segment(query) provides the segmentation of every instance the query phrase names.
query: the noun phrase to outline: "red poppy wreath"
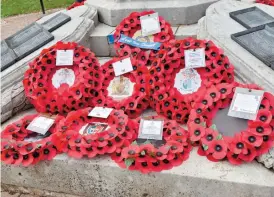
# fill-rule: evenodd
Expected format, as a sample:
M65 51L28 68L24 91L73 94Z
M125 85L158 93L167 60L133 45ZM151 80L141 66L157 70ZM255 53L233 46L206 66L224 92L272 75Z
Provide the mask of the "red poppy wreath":
M103 96L97 98L105 98L104 103L98 102L95 104L98 106L103 105L107 107L123 110L130 118L135 118L139 116L149 105L147 93L148 91L147 83L148 71L146 67L144 66L137 67L136 65L138 61L131 58L131 62L133 66L133 71L119 76L115 77L114 69L112 64L123 59L124 58L114 58L102 65L103 79L103 83L102 92Z
M141 26L140 17L146 15L156 13L153 11L145 11L141 12L135 12L131 13L128 17L124 18L120 24L116 28L114 35L115 40L114 47L117 53L121 57L127 57L131 56L139 60L139 63L143 63L140 65L150 65L158 50L151 50L134 47L118 41L121 35L121 34L143 42L158 42L162 43L166 42L175 38L170 24L166 21L160 15L159 18L161 32L150 36L142 36L141 30Z
M70 112L67 116L58 126L57 131L53 136L53 141L59 151L66 152L70 156L79 159L85 156L92 158L96 156L114 152L119 147L123 145L128 142L132 142L132 140L136 138L137 133L136 126L137 128L137 123L131 120L125 115L123 111L119 110L113 110L110 114L107 119L92 117L88 115L92 108L86 108L75 111Z
M232 83L234 80L234 66L230 64L228 58L224 55L222 50L217 47L212 41L198 40L192 38L188 38L183 40L174 40L163 44L161 49L154 60L149 71L151 77L149 81L150 87L150 101L151 107L155 109L158 113L162 114L170 119L173 119L181 123L185 123L187 122L192 103L198 98L204 96L206 90L211 84L228 83ZM204 48L205 54L205 67L190 69L185 68L185 51L191 49L197 50Z
M7 164L20 165L27 166L36 164L42 160L51 160L55 157L58 152L55 147L51 141L52 137L51 133L55 133L56 129L56 125L64 118L61 116L56 115L54 123L50 128L46 135L42 136L34 132L27 129L28 125L32 122L33 119L40 115L36 114L34 115L30 115L26 116L19 120L13 123L8 125L1 133L1 161Z
M260 3L272 6L274 6L274 0L256 0L256 3Z
M155 172L159 172L164 170L168 170L174 167L181 165L184 161L188 159L192 147L189 141L189 136L188 132L179 126L176 121L170 120L165 119L163 129L163 140L146 140L138 139L132 143L129 143L122 147L117 149L116 152L111 155L111 158L122 168L127 168L130 170L135 170L139 171L143 173ZM157 117L151 117L151 119L161 119L163 118Z
M226 159L231 163L237 165L243 162L250 162L254 160L256 156L264 154L272 147L274 138L274 115L274 96L269 93L265 92L258 112L256 120L251 120L245 121L245 124L242 130L238 131L231 131L232 124L228 125L226 134L222 134L216 126L212 124L213 119L218 115L217 112L224 110L230 105L233 97L235 88L240 87L251 89L260 89L255 85L227 84L226 83L213 86L207 90L205 98L200 100L195 103L191 112L189 120L187 124L190 135L190 140L195 144L199 146L198 150L198 154L206 157L210 160L215 162Z
M67 10L70 10L76 7L84 5L84 4L86 0L81 1L83 2L79 2L77 1L73 3L68 7L67 6Z
M51 47L42 51L38 58L37 58L30 64L30 68L25 72L25 76L23 82L26 96L34 106L38 112L55 113L66 114L72 110L93 106L92 100L98 96L98 92L101 88L100 77L101 72L98 60L95 58L94 54L88 49L75 43L66 43L59 42ZM56 63L57 54L58 50L67 51L73 51L73 65L57 66Z

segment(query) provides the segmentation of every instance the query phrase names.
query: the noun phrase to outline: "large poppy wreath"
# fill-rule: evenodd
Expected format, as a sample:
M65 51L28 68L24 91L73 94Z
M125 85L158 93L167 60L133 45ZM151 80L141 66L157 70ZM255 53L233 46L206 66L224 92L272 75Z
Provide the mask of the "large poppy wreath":
M222 50L217 47L212 41L198 40L192 38L188 38L183 40L174 40L163 44L149 71L151 77L149 81L150 87L150 101L151 107L155 109L159 113L164 115L170 119L173 119L181 123L186 123L188 118L192 103L198 98L204 96L206 89L213 84L226 83L230 83L234 81L234 66L230 64L228 58L224 55ZM185 69L185 51L191 49L198 49L203 47L205 50L205 62L206 66L201 68L189 69Z
M274 6L274 0L256 0L256 3L260 3L272 6Z
M88 116L88 115L92 108L87 108L74 111L70 112L67 116L58 126L57 131L53 136L53 141L59 151L66 152L70 156L79 159L85 156L92 158L96 156L109 153L113 153L119 147L128 142L132 142L133 139L136 138L137 133L136 126L137 128L137 123L131 120L125 115L123 111L119 110L112 110L112 111L108 118L105 119ZM89 131L85 129L91 129Z
M142 140L138 139L132 143L129 143L122 147L117 149L116 152L111 155L111 158L122 168L127 168L130 170L137 170L143 173L155 172L159 172L163 170L168 170L176 166L181 165L183 161L187 160L192 147L189 141L189 136L188 132L179 126L176 121L170 120L164 120L163 135L163 140ZM157 117L151 117L151 119L161 119L163 118Z
M23 82L26 96L34 106L38 112L57 113L66 114L72 110L75 110L80 108L84 108L88 106L93 106L93 102L92 100L98 96L98 91L101 88L100 77L101 72L98 60L95 58L94 54L90 50L75 43L66 43L59 42L48 49L44 49L38 57L34 61L29 64L30 68L25 72L25 76ZM56 66L56 56L57 50L74 50L73 65L71 66Z
M233 134L228 136L228 134L224 135L218 131L216 126L212 124L212 120L216 117L216 113L229 107L233 98L235 87L241 87L251 89L259 89L259 87L255 85L243 85L234 83L236 84L220 84L216 86L212 86L206 93L206 97L196 102L191 111L189 120L187 124L190 135L190 140L195 144L199 146L198 150L198 154L206 157L212 161L217 161L226 159L233 164L240 164L243 162L249 162L253 161L255 157L264 154L272 147L274 138L274 118L274 97L269 93L265 92L258 112L256 120L248 120L243 129Z
M150 65L158 50L152 50L142 49L128 45L124 43L118 42L118 40L122 34L137 40L145 42L159 42L163 43L168 41L174 39L174 35L170 24L166 21L159 15L159 19L161 30L161 32L150 36L142 36L141 29L140 17L146 15L156 13L153 11L144 11L139 13L135 12L131 13L128 17L124 18L120 24L116 28L114 35L115 40L114 47L118 55L127 57L131 56L141 61L138 62L143 64L140 65Z
M114 69L112 64L123 59L124 58L115 58L105 63L102 67L103 77L103 83L102 92L103 96L97 98L105 99L103 103L101 101L97 101L97 105L103 105L111 108L120 109L124 111L131 118L135 118L139 116L149 105L147 93L148 91L147 83L148 71L145 66L135 67L137 60L131 59L133 66L133 71L122 75L117 77L115 77Z
M51 160L55 157L58 152L55 147L51 141L52 137L51 133L55 133L56 129L56 125L64 118L61 116L56 116L55 121L45 136L41 138L38 138L38 134L27 129L26 129L33 119L40 115L36 114L34 115L28 115L17 121L8 125L1 133L1 159L4 163L8 164L19 165L27 166L36 164L42 160ZM37 140L27 140L32 138L37 138Z

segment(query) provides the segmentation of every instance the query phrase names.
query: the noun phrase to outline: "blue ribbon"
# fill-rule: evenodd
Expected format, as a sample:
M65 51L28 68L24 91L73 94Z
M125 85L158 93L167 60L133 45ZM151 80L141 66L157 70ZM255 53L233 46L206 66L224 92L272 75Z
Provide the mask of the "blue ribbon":
M121 35L121 36L119 40L117 41L120 42L136 47L140 48L147 49L159 50L161 45L161 43L159 42L142 42L131 38L122 34Z

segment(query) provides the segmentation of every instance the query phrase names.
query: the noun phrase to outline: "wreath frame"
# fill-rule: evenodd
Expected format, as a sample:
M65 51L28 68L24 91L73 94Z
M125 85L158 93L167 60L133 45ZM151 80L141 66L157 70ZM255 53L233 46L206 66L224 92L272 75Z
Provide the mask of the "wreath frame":
M274 96L267 92L265 92L258 112L256 120L248 120L246 130L237 132L232 136L224 136L218 132L216 127L211 123L218 110L226 108L231 104L235 89L237 87L252 89L262 89L256 85L244 85L235 82L234 84L221 84L211 87L206 93L209 97L202 99L196 103L191 111L189 120L187 124L190 135L190 139L194 145L198 145L198 154L202 156L206 156L208 160L216 162L227 159L231 164L238 165L244 162L251 162L257 157L267 152L274 144L274 119L273 121L274 113Z
M122 168L127 168L130 170L135 170L145 174L152 172L160 172L164 170L168 170L174 167L181 165L184 161L188 159L192 147L189 140L189 135L187 131L178 125L176 121L164 119L159 116L152 116L148 119L162 119L164 120L163 135L163 139L166 141L160 147L156 147L148 140L143 143L138 145L135 140L132 144L128 143L124 146L118 149L117 149L115 153L111 154L111 158Z
M150 86L150 106L158 112L156 113L163 115L168 118L175 120L180 123L187 123L187 122L192 105L196 100L204 95L208 87L215 84L224 83L234 83L234 66L229 61L221 49L216 46L212 41L200 40L189 37L182 40L173 40L163 44L162 48L153 62L151 67L149 70L150 78L149 82ZM185 69L184 51L191 49L198 49L200 48L205 48L206 67L196 68L195 69L200 76L201 80L201 85L196 92L182 95L174 85L176 76L180 71L181 69Z
M117 110L113 109L107 119L99 118L88 116L88 115L92 108L85 108L70 112L67 116L58 126L57 131L53 136L53 142L59 151L67 153L71 157L78 159L87 156L88 158L92 158L98 155L109 154L115 151L119 147L126 143L131 141L137 135L136 126L136 122L129 119L127 115L126 116L122 110ZM79 133L80 129L86 124L93 123L108 123L109 128L104 131L97 133L87 135L83 135Z
M57 115L55 118L54 124L51 127L48 132L52 134L47 137L43 138L33 142L24 141L25 138L36 133L27 129L27 127L31 122L32 120L41 114L34 114L32 115L28 115L6 126L6 127L1 133L1 159L4 163L12 165L21 165L25 166L34 165L43 160L51 160L59 153L56 149L52 142L52 136L55 132L58 124L64 117Z
M149 11L137 12L133 12L128 16L124 18L121 22L116 28L114 34L114 38L115 40L114 45L114 49L115 49L118 56L123 57L131 57L130 56L138 60L139 60L140 64L143 65L147 65L149 66L156 55L157 54L157 50L153 50L143 49L136 47L131 46L124 43L118 42L119 38L120 38L121 34L131 37L133 37L135 33L141 29L140 16L142 16L155 13L155 12L151 10ZM158 33L153 35L153 38L154 42L159 42L163 43L173 39L175 38L170 24L166 21L165 21L163 17L159 16L159 20L161 29L161 32Z
M90 106L94 106L93 99L98 96L98 92L101 88L101 74L100 65L94 53L84 47L72 42L65 43L61 42L57 42L56 44L47 49L42 50L40 54L34 61L29 64L29 68L25 73L23 81L26 96L38 112L42 112L56 114L63 114L65 115L72 110L83 108ZM75 76L74 84L70 86L66 83L62 83L59 88L55 88L52 83L53 76L59 69L72 69ZM56 50L74 50L73 65L71 66L56 66Z

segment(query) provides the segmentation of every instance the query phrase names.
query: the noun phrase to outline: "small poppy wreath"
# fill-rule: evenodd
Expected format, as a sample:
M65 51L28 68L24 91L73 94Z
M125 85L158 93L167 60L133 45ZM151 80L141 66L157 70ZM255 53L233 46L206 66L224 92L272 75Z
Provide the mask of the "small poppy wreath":
M131 46L124 43L118 42L118 40L122 34L129 37L136 39L143 39L147 42L159 42L163 43L175 38L170 24L166 21L159 15L159 19L161 30L162 31L158 33L151 36L147 36L143 37L141 33L141 28L140 17L146 15L156 13L153 11L144 11L142 12L132 12L128 17L124 18L120 24L116 27L114 35L115 40L114 47L117 53L121 57L127 57L131 56L138 60L143 65L150 65L158 50L151 50L143 49Z
M139 171L143 173L155 172L159 172L163 170L168 170L174 167L181 165L184 161L188 159L192 147L189 141L189 136L188 132L179 126L176 121L164 119L163 136L163 140L141 140L139 139L130 144L129 143L122 147L117 149L116 152L111 155L111 158L122 168L127 168L130 170L135 170ZM151 117L151 119L159 119L159 117Z
M84 4L86 0L81 1L83 2L79 2L77 1L73 3L68 7L67 6L67 10L70 10L76 7L84 5Z
M102 66L103 77L102 88L102 94L105 96L101 96L106 99L103 103L99 100L96 104L98 107L100 104L108 107L122 110L131 118L135 118L139 116L149 105L147 93L148 91L147 83L148 79L148 71L145 66L135 67L137 61L131 58L133 66L133 71L122 75L117 77L115 77L114 69L112 65L115 62L122 60L124 58L113 58ZM115 96L120 95L126 95L126 97L120 97L116 98Z
M226 83L232 83L234 80L234 67L220 49L211 41L199 40L192 38L188 38L181 40L174 40L163 44L161 49L152 63L152 66L149 71L151 77L149 78L150 90L150 105L159 113L169 118L177 121L181 123L187 123L188 118L192 103L198 98L204 96L206 89L213 84ZM191 70L185 69L185 50L194 49L198 49L200 48L205 48L205 59L206 67L198 68ZM179 82L180 78L180 75L185 75L191 77L193 85L188 87L196 87L193 89L188 89L186 81ZM185 76L180 80L186 80ZM179 88L174 86L180 85Z
M28 115L17 121L8 125L1 133L1 161L7 164L28 166L37 164L39 161L46 160L51 160L55 157L58 152L52 142L51 143L52 135L49 134L56 133L56 125L64 118L61 116L56 116L54 124L52 125L47 134L46 137L32 142L26 140L30 137L34 137L38 135L37 133L31 131L26 129L33 119L40 115L36 114L34 115Z
M252 89L261 89L255 85L242 85L237 83L231 84L224 84L226 83L213 86L206 92L206 96L195 103L191 111L189 120L187 124L190 135L190 139L194 144L199 146L198 150L198 154L206 157L210 160L215 162L226 159L231 163L237 165L243 162L250 162L254 160L256 156L264 154L272 147L274 139L274 115L274 96L267 92L265 92L258 112L256 120L247 120L247 129L235 133L233 137L229 136L224 136L218 132L216 127L212 125L212 121L218 110L226 108L231 104L234 93L236 87L240 87Z
M131 120L125 115L123 111L119 110L112 110L108 118L105 119L88 116L88 115L92 108L86 108L75 111L70 112L67 116L58 126L57 131L53 136L53 142L59 151L65 152L71 157L79 159L85 156L92 158L98 155L113 153L117 148L121 147L125 143L130 142L136 137L137 133L136 126L137 128L137 123ZM88 124L92 124L97 123L108 125L104 131L87 134L81 133L81 129Z
M25 73L23 83L26 96L34 106L38 112L43 112L55 114L66 114L72 110L76 110L80 108L84 108L88 106L93 106L93 102L92 100L98 96L98 92L101 88L101 72L98 60L92 52L88 49L75 43L69 43L58 42L48 49L44 49L38 57L34 61L29 64L30 68ZM69 66L56 66L56 58L57 50L74 50L73 65Z
M272 6L274 6L274 0L256 0L256 3L260 3Z

